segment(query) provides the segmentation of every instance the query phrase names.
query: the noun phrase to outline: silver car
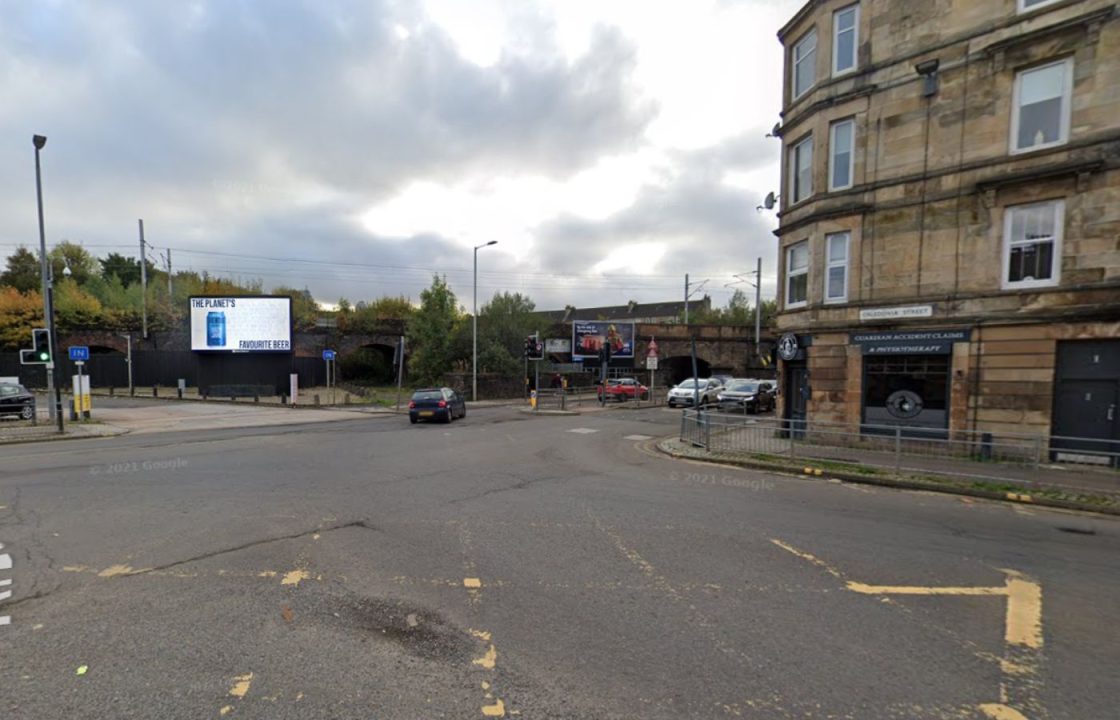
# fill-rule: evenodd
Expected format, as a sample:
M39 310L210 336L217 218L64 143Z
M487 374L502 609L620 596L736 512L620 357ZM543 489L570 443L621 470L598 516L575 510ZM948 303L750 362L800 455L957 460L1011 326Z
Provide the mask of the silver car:
M715 402L721 386L718 381L710 379L699 379L695 381L691 377L670 390L667 399L668 407L675 407L679 405L692 406L698 397L701 406Z

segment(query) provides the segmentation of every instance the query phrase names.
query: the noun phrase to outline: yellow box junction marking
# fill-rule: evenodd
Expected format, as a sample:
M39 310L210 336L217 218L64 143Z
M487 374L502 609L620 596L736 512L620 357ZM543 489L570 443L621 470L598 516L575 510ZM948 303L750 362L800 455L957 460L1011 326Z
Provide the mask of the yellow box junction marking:
M776 539L770 539L773 544L825 570L831 575L844 581L847 590L861 594L880 596L884 599L892 595L931 596L1006 597L1005 638L1008 654L1017 649L1014 658L1006 657L999 662L1003 676L1000 689L1001 700L1005 700L1013 678L1036 675L1040 658L1038 653L1043 644L1041 586L1015 570L1000 569L1006 576L1005 585L988 587L952 586L905 586L873 585L847 580L842 573L818 558ZM992 720L1027 720L1019 711L1001 702L981 704L978 708Z
M469 577L463 579L463 587L470 589L477 589L482 587L482 584L480 578Z
M305 570L293 570L284 575L281 581L281 585L293 585L297 586L301 581L310 577L309 573Z

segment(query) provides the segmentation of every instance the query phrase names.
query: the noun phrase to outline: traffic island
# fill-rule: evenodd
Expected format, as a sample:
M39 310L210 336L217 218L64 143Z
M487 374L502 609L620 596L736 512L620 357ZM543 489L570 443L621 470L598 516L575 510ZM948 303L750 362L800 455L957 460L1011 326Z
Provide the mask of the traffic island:
M813 479L836 480L908 490L922 490L1040 506L1120 516L1120 493L1079 491L1061 488L1023 484L1001 480L937 475L933 473L896 474L884 468L815 459L796 459L778 455L759 453L749 454L710 452L673 437L656 442L657 450L677 459L700 460L714 463L769 471Z

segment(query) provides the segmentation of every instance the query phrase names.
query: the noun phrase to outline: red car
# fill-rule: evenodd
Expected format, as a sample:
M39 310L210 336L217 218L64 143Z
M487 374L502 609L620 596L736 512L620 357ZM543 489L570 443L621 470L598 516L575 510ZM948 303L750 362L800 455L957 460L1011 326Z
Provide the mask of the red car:
M645 400L649 398L649 389L633 378L608 379L605 386L598 387L598 396L601 400L604 396L608 400L614 400L620 402L637 398Z

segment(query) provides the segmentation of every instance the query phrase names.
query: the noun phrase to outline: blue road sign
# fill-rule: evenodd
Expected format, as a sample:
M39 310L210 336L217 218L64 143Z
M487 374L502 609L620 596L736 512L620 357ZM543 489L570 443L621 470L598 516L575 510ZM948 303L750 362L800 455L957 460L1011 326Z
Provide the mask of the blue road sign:
M88 361L90 356L88 346L69 346L69 359L72 361Z
M323 351L322 355L324 360L329 361L335 360L336 355L336 351L327 349Z

